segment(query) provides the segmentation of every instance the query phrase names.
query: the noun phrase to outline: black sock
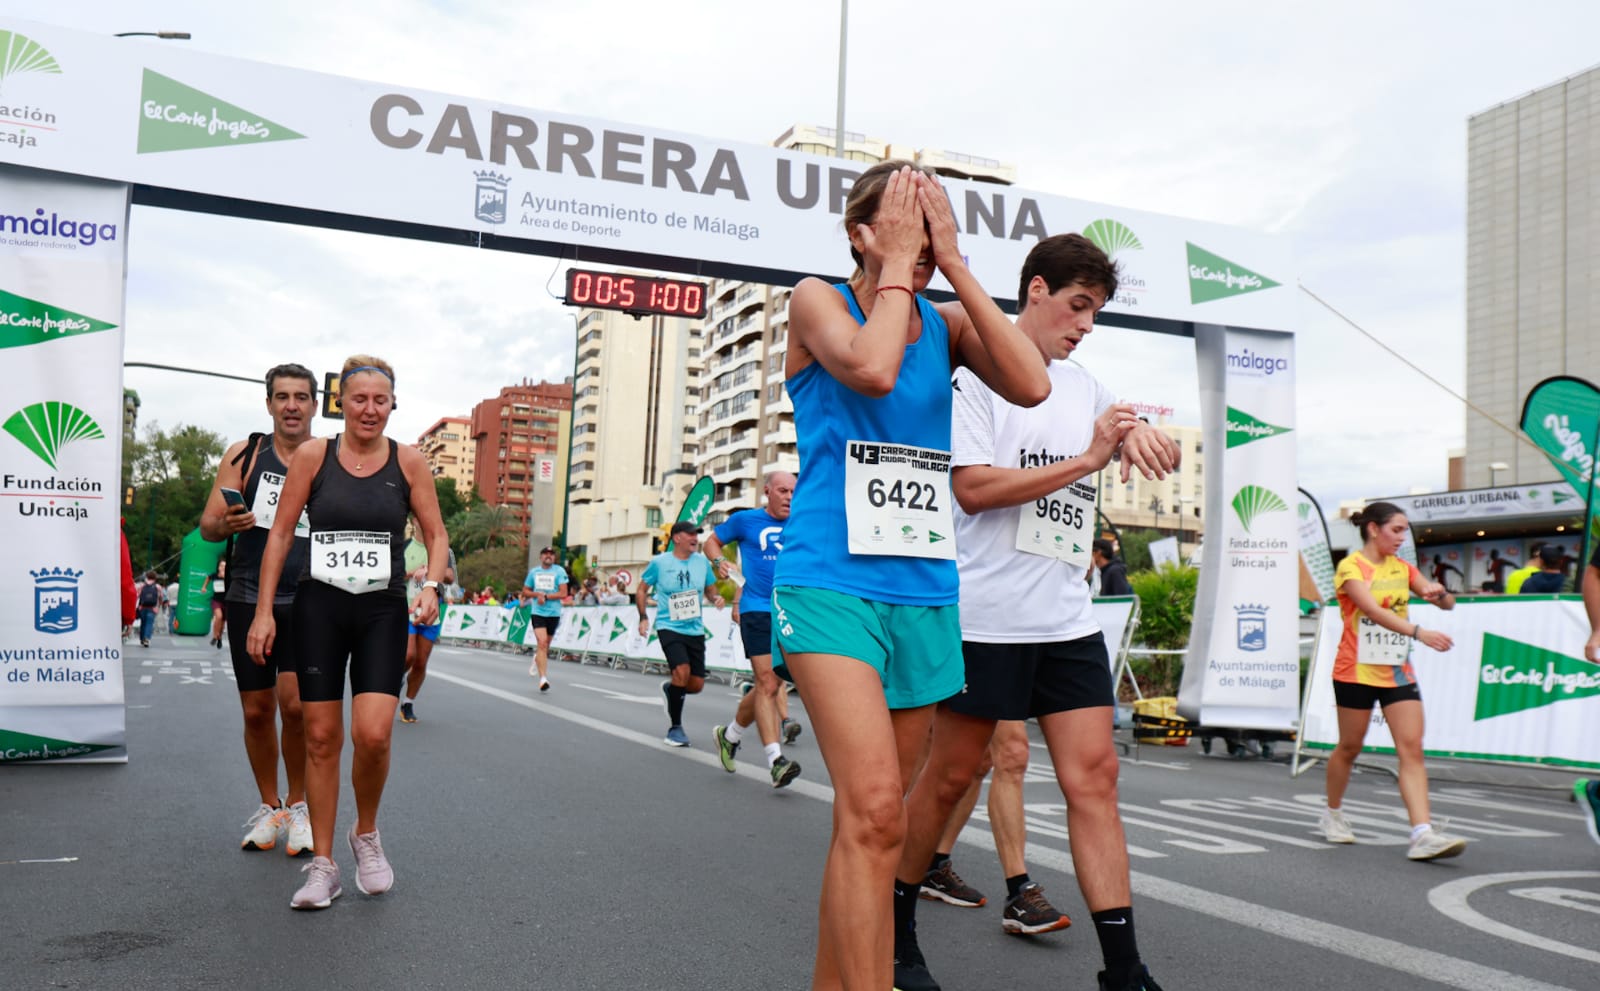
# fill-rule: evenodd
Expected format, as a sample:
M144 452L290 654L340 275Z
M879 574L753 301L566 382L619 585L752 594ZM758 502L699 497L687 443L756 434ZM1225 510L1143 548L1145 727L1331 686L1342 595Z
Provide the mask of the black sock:
M1022 872L1020 874L1006 878L1005 881L1008 892L1008 898L1016 898L1023 886L1029 883L1030 879L1028 872Z
M1107 974L1107 987L1120 987L1125 984L1128 976L1140 966L1131 907L1121 907L1092 913L1091 917L1095 925L1095 931L1100 943Z
M915 926L915 911L920 893L920 883L907 883L896 879L894 883L894 898L893 905L895 946L899 947L904 937L912 934Z
M930 872L937 870L951 861L951 854L948 852L935 852L930 863L928 870Z
M672 726L682 726L682 715L685 697L687 693L681 687L669 684L666 691L668 714Z

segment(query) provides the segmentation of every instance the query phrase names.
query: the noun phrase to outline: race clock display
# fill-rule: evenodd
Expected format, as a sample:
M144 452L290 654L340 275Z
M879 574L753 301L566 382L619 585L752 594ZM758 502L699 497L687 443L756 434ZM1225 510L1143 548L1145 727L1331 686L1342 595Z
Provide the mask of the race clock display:
M663 315L698 319L705 315L707 302L707 284L664 277L645 276L573 268L567 271L566 304L571 305L616 310L638 315Z

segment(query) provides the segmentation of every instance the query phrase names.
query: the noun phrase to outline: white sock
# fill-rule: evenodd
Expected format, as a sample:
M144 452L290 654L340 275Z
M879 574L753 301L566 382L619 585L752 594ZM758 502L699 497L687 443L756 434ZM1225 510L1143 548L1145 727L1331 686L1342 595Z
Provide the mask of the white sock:
M1430 823L1424 823L1413 827L1410 836L1411 841L1414 842L1425 833L1431 831L1433 827Z
M741 740L744 728L733 722L724 728L724 735L727 741L731 744L736 744Z
M765 745L764 750L769 768L782 756L780 744L774 743Z

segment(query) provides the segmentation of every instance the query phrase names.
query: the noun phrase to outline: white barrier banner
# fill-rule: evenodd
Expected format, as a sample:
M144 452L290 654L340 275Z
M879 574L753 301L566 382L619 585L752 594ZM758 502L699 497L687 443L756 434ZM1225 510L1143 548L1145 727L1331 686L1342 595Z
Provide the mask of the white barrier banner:
M1298 580L1299 544L1296 474L1294 340L1291 335L1201 326L1196 333L1206 449L1221 452L1220 472L1207 471L1207 552L1203 557L1193 628L1178 695L1178 713L1203 725L1280 730L1294 728L1299 714Z
M140 184L150 187L541 243L620 253L684 268L692 259L787 283L798 273L848 275L850 259L838 216L861 163L381 83L369 82L207 54L186 46L129 44L104 35L0 16L0 51L27 52L26 65L5 78L6 120L1 120L0 160ZM1124 274L1107 314L1273 328L1295 326L1294 272L1283 239L1265 234L983 182L945 179L974 275L1004 299L1031 245L1047 235L1081 231L1118 258ZM707 326L727 315L713 310Z
M552 649L560 652L593 656L621 657L630 660L664 663L665 657L653 628L646 637L639 635L637 609L633 605L571 607L564 609L561 623L552 642ZM702 615L707 634L706 661L707 669L725 673L747 673L752 670L744 652L737 624L732 622L731 609L705 609ZM652 608L647 613L653 625L656 610Z
M1454 640L1453 650L1439 654L1418 642L1413 646L1412 661L1426 710L1424 749L1428 755L1600 768L1600 666L1580 659L1589 628L1581 600L1575 596L1466 597L1450 612L1412 600L1408 620L1445 633ZM1317 654L1308 672L1309 688L1301 736L1305 748L1329 749L1338 742L1338 732L1331 677L1342 626L1336 607L1324 608ZM1365 741L1367 750L1393 753L1393 742L1380 711L1375 709Z
M119 762L127 761L120 619L119 512L124 284L129 193L127 186L0 165L0 361L7 381L0 395L0 593L0 763L53 760Z
M506 640L510 625L510 611L498 606L479 606L452 604L447 606L441 624L440 639L464 639L496 642Z
M1128 632L1128 625L1137 599L1133 596L1097 597L1092 604L1093 615L1105 638L1110 666L1114 677L1119 666Z

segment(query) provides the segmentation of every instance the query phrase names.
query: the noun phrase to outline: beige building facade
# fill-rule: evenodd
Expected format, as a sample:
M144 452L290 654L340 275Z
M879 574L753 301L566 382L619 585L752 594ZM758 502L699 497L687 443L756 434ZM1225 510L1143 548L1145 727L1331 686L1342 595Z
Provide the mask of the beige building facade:
M419 436L417 446L426 458L433 476L448 478L454 483L457 492L464 500L469 497L473 487L476 444L470 433L471 421L466 417L445 417L437 421Z
M1198 544L1205 528L1203 491L1205 456L1200 427L1157 423L1158 427L1178 444L1181 458L1179 470L1162 480L1149 480L1135 469L1126 483L1120 481L1120 465L1114 462L1097 475L1101 513L1119 529L1157 529L1169 535L1180 536L1186 554Z
M1467 265L1466 282L1467 400L1515 428L1527 393L1544 378L1565 374L1596 380L1600 369L1600 283L1592 274L1600 258L1600 70L1599 66L1470 117L1468 126ZM1469 409L1466 414L1466 449L1460 476L1467 489L1555 480L1558 475L1542 453Z

